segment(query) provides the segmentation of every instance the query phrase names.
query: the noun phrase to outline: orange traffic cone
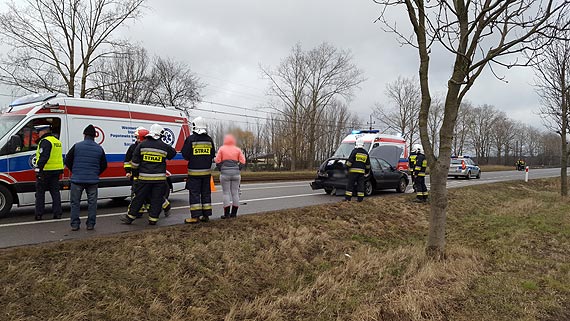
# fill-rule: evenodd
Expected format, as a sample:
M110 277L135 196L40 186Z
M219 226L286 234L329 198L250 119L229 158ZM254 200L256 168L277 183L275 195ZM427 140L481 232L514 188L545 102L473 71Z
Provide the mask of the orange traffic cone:
M213 178L213 176L211 176L210 184L211 192L216 192L216 189L215 184Z

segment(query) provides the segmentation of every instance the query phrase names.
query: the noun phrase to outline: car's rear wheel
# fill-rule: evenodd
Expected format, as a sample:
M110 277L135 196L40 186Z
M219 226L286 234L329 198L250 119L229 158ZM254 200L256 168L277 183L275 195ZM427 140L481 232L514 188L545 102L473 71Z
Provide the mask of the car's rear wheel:
M365 195L368 196L372 195L374 191L374 187L372 182L370 180L366 180L365 183Z
M481 177L481 171L479 171L476 177L476 179L480 179Z
M9 189L2 185L0 185L0 217L3 217L8 215L12 207L13 203L13 196Z
M406 190L408 184L405 178L401 178L397 187L396 190L399 193L404 193Z
M471 179L471 173L472 172L468 171L466 177L464 177L468 180Z

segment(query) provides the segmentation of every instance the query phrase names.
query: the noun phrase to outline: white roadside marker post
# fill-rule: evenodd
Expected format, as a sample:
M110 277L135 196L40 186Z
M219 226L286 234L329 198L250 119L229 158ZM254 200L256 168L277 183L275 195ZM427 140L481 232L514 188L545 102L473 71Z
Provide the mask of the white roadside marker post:
M525 182L528 182L529 172L529 166L526 166L525 169Z

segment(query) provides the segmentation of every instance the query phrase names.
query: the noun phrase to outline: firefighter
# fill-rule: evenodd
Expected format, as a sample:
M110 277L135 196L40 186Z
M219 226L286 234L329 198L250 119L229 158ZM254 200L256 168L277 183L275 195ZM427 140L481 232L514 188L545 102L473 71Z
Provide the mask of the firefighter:
M182 155L188 162L188 178L186 183L186 187L189 191L190 218L185 219L185 223L191 224L195 224L201 221L208 222L209 218L212 214L211 195L210 183L211 175L212 162L215 156L215 147L212 138L208 135L205 121L202 117L198 117L193 120L192 134L185 140L182 150Z
M134 186L136 182L137 177L132 175L132 169L131 162L133 153L137 145L145 139L149 132L150 131L145 128L141 126L136 129L134 134L135 142L131 145L129 147L125 156L124 163L124 167L126 174L126 176L130 178L131 184L131 201L133 198L134 190ZM171 205L168 199L169 193L172 189L172 184L169 177L169 173L167 173L167 177L165 195L162 207L164 211L165 216L169 216L169 212L171 208ZM142 217L143 213L149 209L150 205L150 199L146 199L144 204L139 211L137 218Z
M51 124L35 126L35 130L38 132L39 140L37 148L35 161L36 185L36 191L35 196L36 200L35 211L35 220L41 220L45 210L45 192L49 191L52 198L52 213L54 219L60 219L62 215L61 200L59 177L63 172L64 166L62 148L62 144L51 132Z
M368 153L364 148L364 140L359 138L356 142L355 147L351 153L346 163L348 170L348 182L345 194L345 201L351 201L356 184L357 201L362 202L365 195L365 175L368 175L371 167Z
M133 176L137 177L137 182L134 189L134 197L132 201L127 214L121 219L123 223L130 224L137 218L137 214L147 198L150 198L149 225L155 225L158 221L164 200L166 184L166 159L170 160L176 156L176 150L161 140L164 129L158 124L153 124L145 140L138 144L133 153L131 163Z
M414 172L415 164L417 156L417 147L420 146L420 147L422 146L417 144L415 145L414 145L410 154L408 162L409 168L409 172L411 177L412 185L414 192L416 192L415 179Z
M413 176L415 177L416 195L417 195L415 202L423 202L421 203L427 202L428 196L428 192L427 187L425 183L425 179L427 166L427 162L426 158L424 154L422 145L418 144L416 148L416 158Z

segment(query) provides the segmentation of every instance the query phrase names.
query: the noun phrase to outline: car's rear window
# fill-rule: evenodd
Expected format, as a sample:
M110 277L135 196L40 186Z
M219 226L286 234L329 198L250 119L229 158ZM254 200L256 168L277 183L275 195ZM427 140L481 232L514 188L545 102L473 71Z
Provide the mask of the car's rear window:
M451 162L451 164L455 165L459 165L462 164L462 160L458 159L452 159Z

